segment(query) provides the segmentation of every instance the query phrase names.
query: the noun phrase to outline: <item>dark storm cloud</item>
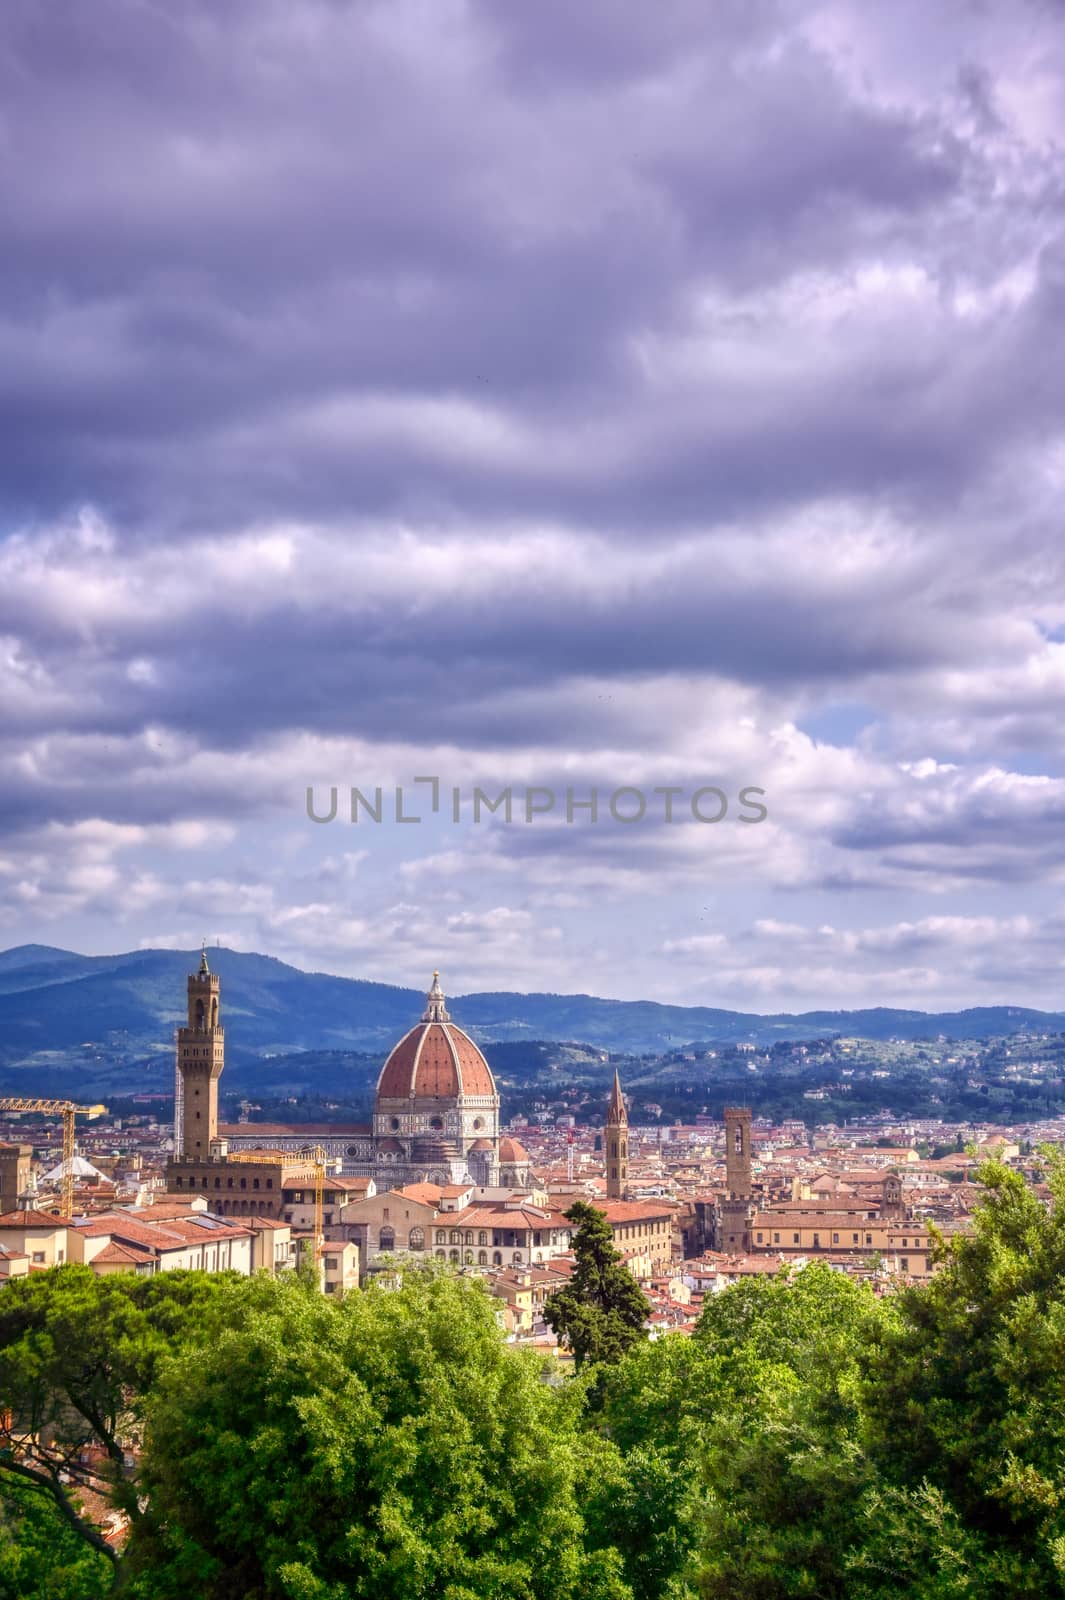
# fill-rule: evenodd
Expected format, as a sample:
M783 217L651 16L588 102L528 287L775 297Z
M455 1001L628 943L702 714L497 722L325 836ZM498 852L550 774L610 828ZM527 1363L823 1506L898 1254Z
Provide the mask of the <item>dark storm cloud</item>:
M284 510L325 518L357 510L524 511L645 527L856 486L901 492L930 480L957 481L967 408L939 394L921 353L893 372L859 355L835 384L795 373L756 393L711 357L701 383L673 396L633 358L633 340L682 333L696 291L765 289L804 269L841 268L865 251L942 253L931 222L984 181L984 160L941 119L859 100L776 6L724 6L709 29L704 7L674 4L653 19L608 8L440 8L186 4L163 11L127 0L93 6L13 4L2 29L4 249L0 264L0 427L10 511L38 516L90 499L142 532L185 523L217 525ZM548 438L513 460L445 458L402 431L317 430L314 409L335 397L458 396L531 427L600 427L606 453L561 471Z
M0 822L0 918L118 917L150 937L168 902L224 916L244 878L247 938L325 960L349 937L380 966L442 926L496 931L500 950L546 948L560 931L528 905L576 893L610 902L589 983L667 885L678 898L672 948L705 958L710 895L690 936L690 885L712 878L815 893L1031 886L1062 875L1058 788L960 764L1018 737L1044 742L1061 718L1065 559L1058 553L1065 407L1065 195L1060 158L1062 45L1049 8L980 4L663 0L660 5L312 0L9 0L0 13ZM773 825L711 855L694 828L529 829L456 843L350 841L378 877L364 909L337 933L328 901L351 890L335 863L312 883L299 867L304 784L398 781L438 753L444 783L765 783ZM217 819L277 844L276 859L227 870ZM808 739L795 724L833 727L832 705L859 703L869 726L856 746ZM821 976L860 948L821 949L812 929L806 960ZM764 931L743 954L769 954L758 997L781 978ZM944 917L932 932L946 951L970 926ZM395 904L398 861L420 909ZM194 853L180 873L164 865L171 846ZM958 768L920 764L953 749Z

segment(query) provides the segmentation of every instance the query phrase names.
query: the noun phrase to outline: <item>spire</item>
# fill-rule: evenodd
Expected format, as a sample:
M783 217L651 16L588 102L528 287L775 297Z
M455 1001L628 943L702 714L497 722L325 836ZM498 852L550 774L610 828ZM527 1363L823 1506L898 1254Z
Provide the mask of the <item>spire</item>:
M621 1089L618 1071L615 1069L612 1091L607 1114L607 1126L627 1124L627 1115L624 1100Z
M432 984L427 996L426 1008L422 1017L423 1022L446 1022L450 1020L449 1014L446 1009L445 996L439 981L439 971L434 971Z
M199 969L200 976L209 974L209 969L206 954L206 938L202 940L201 959Z

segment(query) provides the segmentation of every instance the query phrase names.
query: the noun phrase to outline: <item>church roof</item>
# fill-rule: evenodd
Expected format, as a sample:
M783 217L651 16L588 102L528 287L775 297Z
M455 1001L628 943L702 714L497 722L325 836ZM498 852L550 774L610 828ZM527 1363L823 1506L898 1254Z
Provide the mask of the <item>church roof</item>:
M514 1164L527 1163L530 1158L523 1145L516 1138L506 1136L501 1139L499 1146L499 1159L501 1163Z
M627 1123L627 1115L618 1072L615 1068L613 1084L606 1120L607 1125L621 1125Z
M497 1091L491 1072L483 1055L472 1039L449 1018L438 976L435 972L422 1020L398 1042L385 1062L377 1087L377 1097L388 1099L424 1098L435 1099L456 1099L462 1096L495 1096Z

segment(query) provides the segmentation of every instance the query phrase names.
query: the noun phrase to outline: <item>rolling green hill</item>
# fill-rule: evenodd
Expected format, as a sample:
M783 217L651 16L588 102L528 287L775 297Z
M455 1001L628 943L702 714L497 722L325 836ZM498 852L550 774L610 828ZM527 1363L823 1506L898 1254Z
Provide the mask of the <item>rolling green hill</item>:
M175 1029L183 1019L186 974L198 964L199 952L150 949L94 958L37 944L0 952L0 1086L6 1092L97 1093L120 1084L169 1089ZM661 1053L688 1041L749 1041L758 1044L841 1035L872 1039L930 1037L964 1038L1065 1029L1065 1015L1004 1006L941 1014L885 1009L764 1016L714 1008L604 999L595 996L490 992L448 998L453 1018L482 1042L583 1041L610 1051ZM229 1090L276 1079L279 1088L293 1085L293 1061L307 1054L306 1072L296 1073L303 1093L324 1053L363 1056L372 1064L419 1017L424 1003L422 991L295 969L271 957L219 948L209 951L210 966L221 975ZM269 1062L286 1057L284 1068L272 1074Z

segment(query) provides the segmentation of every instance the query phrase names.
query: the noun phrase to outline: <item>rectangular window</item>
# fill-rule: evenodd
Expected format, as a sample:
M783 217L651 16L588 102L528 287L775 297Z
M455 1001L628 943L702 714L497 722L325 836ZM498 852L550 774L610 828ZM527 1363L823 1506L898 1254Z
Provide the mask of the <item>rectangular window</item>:
M757 1236L757 1242L763 1242L763 1233L758 1231Z
M838 1245L840 1241L840 1237L838 1233L833 1233L833 1244Z
M793 1235L793 1241L797 1246L800 1242L800 1236L798 1232Z

